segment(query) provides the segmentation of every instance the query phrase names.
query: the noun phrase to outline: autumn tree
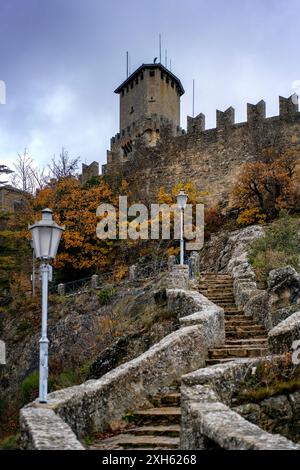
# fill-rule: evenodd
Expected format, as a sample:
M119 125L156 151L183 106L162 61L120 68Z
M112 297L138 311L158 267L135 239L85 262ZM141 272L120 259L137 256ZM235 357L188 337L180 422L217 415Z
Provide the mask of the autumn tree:
M33 159L29 154L26 147L22 153L18 153L17 160L13 163L14 171L11 180L12 185L19 189L31 194L35 194L36 190L40 190L46 185L49 180L49 174L45 167L40 168L40 167L36 165Z
M108 185L100 177L98 185L82 187L77 179L68 177L70 178L62 178L54 184L50 185L39 192L33 204L34 212L38 215L44 207L48 207L53 210L56 222L61 225L65 225L66 229L62 237L57 258L55 262L55 267L62 269L65 277L69 279L93 272L101 271L112 267L114 257L113 254L114 244L112 240L99 240L96 235L96 228L98 220L96 214L97 207L103 202L115 203L116 201Z
M232 204L240 210L240 213L237 221L241 224L250 224L256 222L263 222L277 218L281 209L292 211L299 209L299 176L296 169L300 154L298 150L292 149L287 150L281 153L277 153L274 149L270 149L264 153L262 160L245 164L240 174L232 194Z

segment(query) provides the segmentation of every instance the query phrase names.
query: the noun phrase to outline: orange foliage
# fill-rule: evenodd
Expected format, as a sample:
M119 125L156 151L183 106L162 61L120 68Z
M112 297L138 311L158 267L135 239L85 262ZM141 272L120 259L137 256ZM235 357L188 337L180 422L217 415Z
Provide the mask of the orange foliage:
M50 207L53 211L56 222L60 225L64 224L66 229L62 237L58 255L55 261L55 268L71 268L77 270L88 270L91 268L95 270L107 267L110 263L113 248L113 244L111 240L99 240L96 235L96 228L98 220L96 214L96 210L99 205L104 202L115 203L115 197L108 186L101 178L96 186L82 187L79 181L74 178L63 178L57 182L54 186L47 187L39 192L33 204L34 211L38 213L45 207Z
M239 181L234 187L232 195L232 203L241 210L237 223L246 224L257 222L263 222L277 217L281 209L286 209L292 211L299 208L300 197L299 192L299 176L296 171L296 166L300 156L300 152L294 149L290 149L280 154L276 153L274 149L270 149L264 153L262 160L255 162L245 164L239 177Z

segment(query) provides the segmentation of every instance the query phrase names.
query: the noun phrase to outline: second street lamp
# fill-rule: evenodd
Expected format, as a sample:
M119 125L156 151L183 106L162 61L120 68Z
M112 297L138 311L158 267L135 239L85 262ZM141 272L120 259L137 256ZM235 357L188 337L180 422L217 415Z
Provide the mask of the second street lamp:
M183 217L184 209L185 209L188 197L185 193L183 189L181 189L179 193L176 197L177 203L180 210L180 264L183 265L184 263L184 249L183 230Z
M47 403L48 385L48 346L49 342L47 336L48 295L48 284L50 267L49 262L55 258L62 233L66 229L57 225L53 219L53 213L49 208L42 210L42 219L31 226L28 227L31 232L34 251L36 258L40 260L41 263L40 268L42 279L42 323L40 345L39 378L39 399L40 403Z

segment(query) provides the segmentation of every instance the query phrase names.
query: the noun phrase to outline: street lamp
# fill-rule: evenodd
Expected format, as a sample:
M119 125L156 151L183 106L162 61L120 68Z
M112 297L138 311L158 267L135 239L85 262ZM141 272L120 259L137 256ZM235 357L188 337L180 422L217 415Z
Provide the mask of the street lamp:
M35 296L35 253L33 245L33 241L32 238L29 242L32 250L32 273L31 277L32 285L32 296Z
M181 189L179 193L176 197L177 203L180 210L180 264L183 265L184 263L184 250L183 231L183 213L186 206L187 201L188 197L185 193L183 189Z
M48 383L48 350L47 325L48 303L48 285L50 262L55 258L62 233L66 229L57 225L53 219L53 212L47 208L42 211L42 218L40 221L36 221L34 225L28 227L31 232L34 251L36 258L40 260L41 263L40 270L42 278L42 319L41 338L39 342L40 346L39 379L39 399L40 403L47 403Z

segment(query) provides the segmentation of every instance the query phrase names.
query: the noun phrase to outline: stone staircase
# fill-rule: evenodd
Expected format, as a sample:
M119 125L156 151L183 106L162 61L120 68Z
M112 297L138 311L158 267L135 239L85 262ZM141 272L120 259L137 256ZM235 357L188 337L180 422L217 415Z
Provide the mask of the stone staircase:
M179 445L180 421L181 417L180 400L180 394L176 392L164 395L153 400L153 408L138 410L129 416L134 421L135 425L129 426L120 434L102 440L98 440L88 447L91 450L121 450L128 449L145 450L156 449L154 450L178 449Z
M233 280L229 274L203 273L201 277L199 285L199 292L206 296L210 300L216 304L224 308L225 318L225 344L221 346L209 350L208 355L207 365L211 365L228 361L240 358L263 356L268 353L268 347L267 336L265 328L250 317L246 317L243 312L236 307L233 291Z
M208 357L206 364L210 365L225 362L239 358L266 355L268 351L267 346L267 337L265 329L251 318L247 317L236 306L233 293L233 282L231 277L226 274L205 273L201 277L199 285L199 292L218 305L224 308L225 316L225 344L209 350ZM148 449L178 449L179 443L181 410L180 405L180 394L176 392L153 399L153 408L137 410L131 416L136 425L129 426L121 433L108 438L95 441L88 449Z

